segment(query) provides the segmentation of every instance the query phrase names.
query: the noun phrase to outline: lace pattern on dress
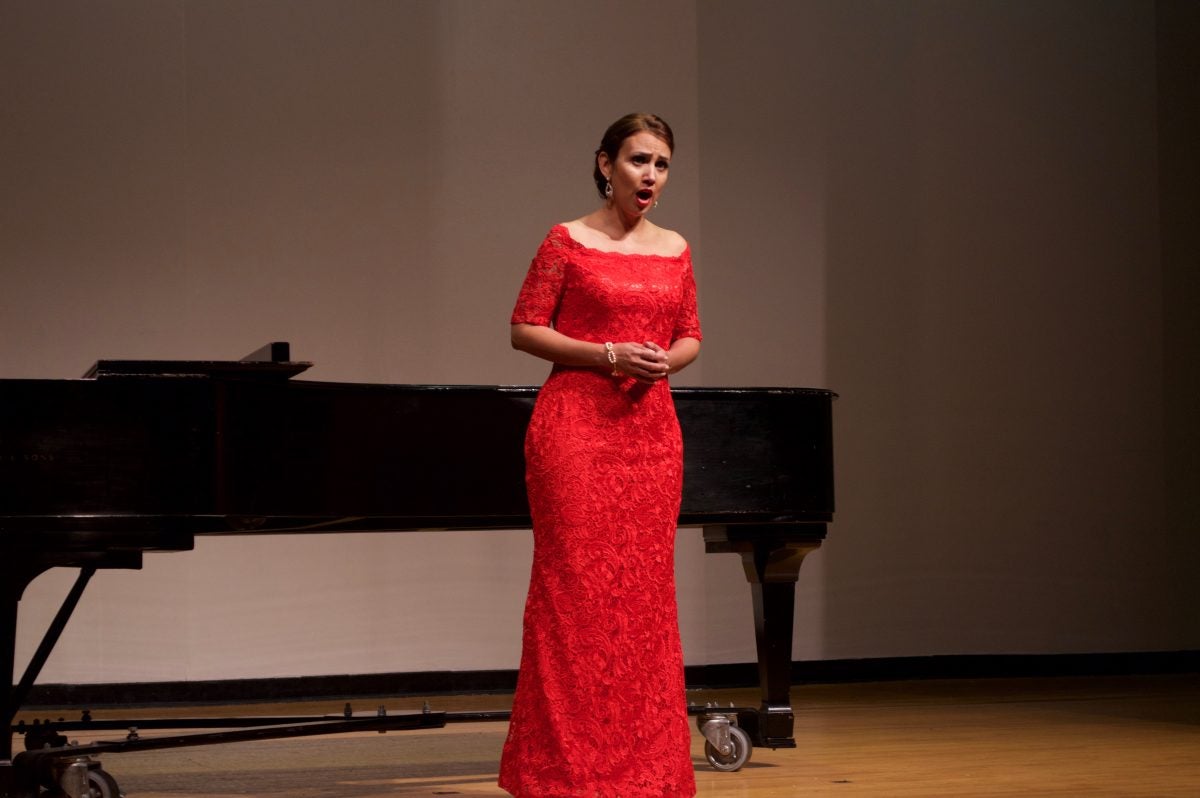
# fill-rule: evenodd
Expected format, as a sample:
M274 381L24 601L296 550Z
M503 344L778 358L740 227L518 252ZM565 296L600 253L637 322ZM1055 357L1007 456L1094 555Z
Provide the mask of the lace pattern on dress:
M695 794L674 581L674 544L682 485L682 442L667 381L648 385L612 376L604 369L554 367L540 392L526 438L526 479L534 529L534 557L524 622L521 668L510 727L501 764L500 786L519 798L685 798ZM603 252L579 245L561 226L551 230L530 267L512 316L513 323L553 324L566 335L588 341L655 341L666 348L681 335L701 336L689 252L671 258Z

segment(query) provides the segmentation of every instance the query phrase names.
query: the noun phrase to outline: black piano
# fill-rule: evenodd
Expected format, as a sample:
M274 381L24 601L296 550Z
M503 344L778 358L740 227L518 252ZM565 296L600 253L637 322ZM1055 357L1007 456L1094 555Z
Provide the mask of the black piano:
M372 531L517 529L531 526L524 487L523 436L537 393L536 387L395 385L314 382L292 379L310 364L291 362L287 345L277 342L240 361L99 361L82 380L0 380L0 681L13 686L2 706L5 731L0 737L0 796L21 795L20 756L14 766L11 725L92 574L98 569L140 569L145 553L191 550L196 535L331 533ZM702 527L707 552L739 554L752 589L762 706L738 714L737 721L757 746L794 747L790 686L794 588L803 557L820 546L833 513L831 391L792 388L675 388L673 392L685 442L685 474L680 526ZM20 596L34 577L55 566L80 568L79 577L21 679L14 680L16 622Z

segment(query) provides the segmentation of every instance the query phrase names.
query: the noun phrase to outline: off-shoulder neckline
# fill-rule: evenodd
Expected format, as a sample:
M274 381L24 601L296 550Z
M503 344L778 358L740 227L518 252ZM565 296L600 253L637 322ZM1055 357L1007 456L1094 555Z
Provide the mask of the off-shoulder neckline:
M560 223L553 226L552 231L556 231L572 245L579 249L606 255L614 255L623 257L644 258L659 258L671 260L682 259L690 254L690 243L685 243L685 249L675 255L669 255L650 253L625 252L601 249L589 246L575 239L564 223Z

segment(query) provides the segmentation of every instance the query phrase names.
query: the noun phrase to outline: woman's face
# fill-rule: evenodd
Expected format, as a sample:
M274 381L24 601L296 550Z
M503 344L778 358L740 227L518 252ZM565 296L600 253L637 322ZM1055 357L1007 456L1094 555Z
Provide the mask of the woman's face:
M623 141L615 161L609 159L606 153L601 152L598 158L598 164L602 172L611 184L613 190L611 201L616 209L627 214L642 215L652 208L667 183L671 152L666 143L656 135L647 131L640 131L628 137Z

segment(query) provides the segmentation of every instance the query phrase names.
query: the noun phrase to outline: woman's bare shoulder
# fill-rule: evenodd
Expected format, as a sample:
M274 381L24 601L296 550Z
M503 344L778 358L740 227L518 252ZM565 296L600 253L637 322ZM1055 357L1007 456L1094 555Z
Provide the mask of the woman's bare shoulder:
M687 240L680 234L675 231L664 228L657 228L661 233L660 240L660 244L664 254L675 256L682 255L689 247Z
M613 240L604 218L602 212L595 212L575 219L561 223L557 226L564 228L573 238L582 243L589 246Z

